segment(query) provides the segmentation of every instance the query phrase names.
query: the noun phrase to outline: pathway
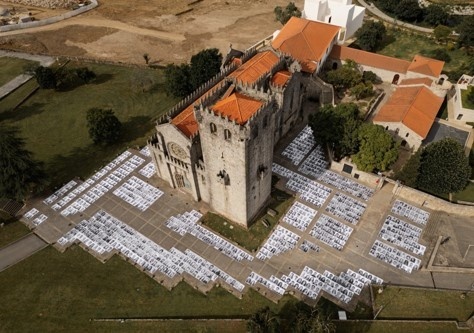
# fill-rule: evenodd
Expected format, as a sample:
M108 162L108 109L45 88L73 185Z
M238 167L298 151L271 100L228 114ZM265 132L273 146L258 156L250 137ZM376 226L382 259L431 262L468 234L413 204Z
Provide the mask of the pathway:
M19 240L0 249L0 272L4 270L37 252L42 249L49 245L35 234L31 233L24 237Z
M358 0L358 2L370 12L380 19L394 25L426 33L433 33L433 29L427 28L422 27L397 20L392 17L389 16L376 7L375 6L374 4L369 4L363 0Z
M48 67L56 61L53 57L37 55L15 52L8 51L4 51L0 50L0 57L12 57L17 58L34 61L38 62L41 66ZM21 74L0 87L0 100L2 99L21 86L31 79L34 76L27 74Z

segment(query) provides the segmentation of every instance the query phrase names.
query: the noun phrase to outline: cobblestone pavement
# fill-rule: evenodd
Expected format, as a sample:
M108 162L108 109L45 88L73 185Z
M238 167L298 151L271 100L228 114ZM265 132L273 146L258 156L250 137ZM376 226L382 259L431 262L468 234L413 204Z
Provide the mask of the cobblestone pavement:
M346 224L354 229L343 250L339 251L314 238L310 233L319 218L331 200L340 190L328 184L323 184L333 190L321 208L315 207L297 196L297 200L316 210L316 215L304 232L282 221L278 224L300 237L294 248L265 260L256 259L235 261L215 247L188 233L180 234L165 226L166 221L172 217L194 210L204 214L210 209L203 203L196 203L185 191L171 188L155 176L147 179L142 172L145 165L151 161L150 157L132 149L128 151L139 159L144 159L143 163L118 182L81 212L66 216L59 214L72 202L81 196L78 186L84 183L78 179L57 198L51 198L51 202L45 205L44 198L38 198L29 202L23 211L22 221L43 239L61 250L67 250L56 241L77 225L102 210L129 226L166 250L174 248L182 252L191 250L240 282L245 285L244 294L247 288L254 288L270 299L277 301L282 295L268 289L260 284L250 286L245 282L252 271L269 280L272 275L279 278L285 275L300 274L306 266L322 274L326 270L337 275L350 269L356 272L361 268L383 279L385 283L434 288L435 287L470 290L474 280L474 273L471 269L462 273L438 272L433 273L426 269L432 251L437 241L440 231L437 227L439 218L436 212L423 208L432 214L419 242L428 248L424 255L418 258L422 259L422 268L409 274L375 258L368 253L377 238L383 223L397 197L393 196L393 184L386 184L367 201L367 207L357 225L351 225L336 217L342 224ZM136 177L160 189L165 193L147 209L143 211L131 205L113 193L132 177ZM188 274L179 275L172 278L160 273L152 274L147 273L157 281L170 289L183 279L202 292L207 292L217 281L210 284L202 282ZM119 254L139 269L145 271L145 267L132 262L127 253L112 252L100 254L92 249L92 245L81 244L82 247L100 260L105 261L114 254ZM275 162L297 173L297 168L288 160L280 155L281 149L277 147ZM323 291L322 295L350 310L355 308L357 296L348 304L344 304ZM316 244L321 250L305 252L298 248L305 240ZM464 239L474 239L474 227L472 223L463 229ZM96 177L98 183L119 168L115 165ZM312 302L300 292L290 286L285 290L301 299ZM55 205L75 191L79 194L54 210ZM281 143L284 147L298 132L294 131ZM276 186L285 190L286 179L282 178ZM239 297L242 293L228 286L229 291ZM94 181L90 177L87 182L94 186ZM28 213L37 215L26 219ZM31 211L34 207L38 212Z

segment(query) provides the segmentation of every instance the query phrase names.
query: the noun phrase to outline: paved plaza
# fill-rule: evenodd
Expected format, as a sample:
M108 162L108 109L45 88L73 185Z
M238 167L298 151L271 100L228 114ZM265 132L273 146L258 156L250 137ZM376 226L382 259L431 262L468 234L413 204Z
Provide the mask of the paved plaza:
M99 260L105 261L116 253L167 288L172 288L183 279L197 289L205 293L218 284L238 297L252 287L275 302L288 292L310 303L323 296L348 309L353 309L363 288L370 283L379 283L470 290L474 282L474 257L471 250L474 228L472 221L451 216L412 204L393 195L393 184L388 183L378 190L333 171L327 170L328 164L321 149L315 144L309 127L291 133L276 150L273 171L279 180L275 186L296 196L296 202L283 215L280 221L256 252L251 253L202 225L199 220L209 210L205 204L194 202L189 195L178 189L173 189L155 176L148 149L126 151L85 181L74 179L49 196L31 201L22 212L22 220L40 237L61 251L74 244L78 244ZM449 264L465 267L462 271L445 269ZM440 244L449 235L449 239Z

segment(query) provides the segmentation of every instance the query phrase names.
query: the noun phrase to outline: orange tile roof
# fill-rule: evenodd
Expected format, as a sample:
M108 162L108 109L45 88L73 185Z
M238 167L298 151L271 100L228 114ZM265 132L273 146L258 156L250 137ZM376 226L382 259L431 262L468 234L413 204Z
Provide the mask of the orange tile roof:
M416 55L409 66L408 71L414 72L434 77L439 77L443 69L445 62L435 59L425 57L418 55Z
M271 83L276 86L282 87L286 85L291 76L291 74L289 71L283 70L274 74L272 78L271 79Z
M380 110L374 118L374 122L400 122L425 139L443 102L443 98L437 96L427 88L423 86L415 87L398 87L390 98Z
M259 52L241 66L231 73L228 77L233 78L239 81L249 84L255 83L261 76L269 72L273 66L277 64L279 60L279 58L274 52L270 51L263 52Z
M201 100L206 97L211 93L213 88L211 88L204 94L202 96L192 103L172 119L171 122L175 126L188 137L190 137L198 132L199 127L194 114L194 105L198 105ZM215 85L219 85L222 81L221 81Z
M426 78L418 78L406 79L402 80L399 84L399 86L408 85L419 85L423 84L429 87L432 85L433 81L434 80L424 77Z
M359 64L387 70L400 73L406 73L411 63L408 61L378 54L356 49L344 46L335 45L332 50L330 57L334 59L338 59L345 60L350 59L354 61Z
M292 17L283 27L278 35L272 42L272 47L290 55L301 63L303 71L313 73L317 68L317 62L321 61L325 53L340 30L340 27L324 23L312 21L300 18Z
M217 102L211 109L215 112L236 122L241 125L245 124L248 120L254 113L258 111L263 104L263 102L254 99L245 95L236 92L228 97Z

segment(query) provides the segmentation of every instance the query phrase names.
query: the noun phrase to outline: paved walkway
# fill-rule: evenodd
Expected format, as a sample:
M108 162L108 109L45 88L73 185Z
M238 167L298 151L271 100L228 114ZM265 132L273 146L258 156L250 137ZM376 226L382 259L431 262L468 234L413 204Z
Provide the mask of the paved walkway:
M49 245L35 234L31 233L17 241L0 249L0 272L28 257Z
M17 58L39 62L40 66L48 67L54 63L55 59L52 57L47 56L35 55L24 53L5 51L0 50L0 57L10 57ZM34 76L26 74L21 74L5 84L0 87L0 100L30 80Z
M426 33L433 33L433 29L427 28L422 27L397 20L392 17L389 16L376 7L372 4L370 5L363 0L358 0L358 2L370 12L377 17L382 20L394 25L413 30Z

